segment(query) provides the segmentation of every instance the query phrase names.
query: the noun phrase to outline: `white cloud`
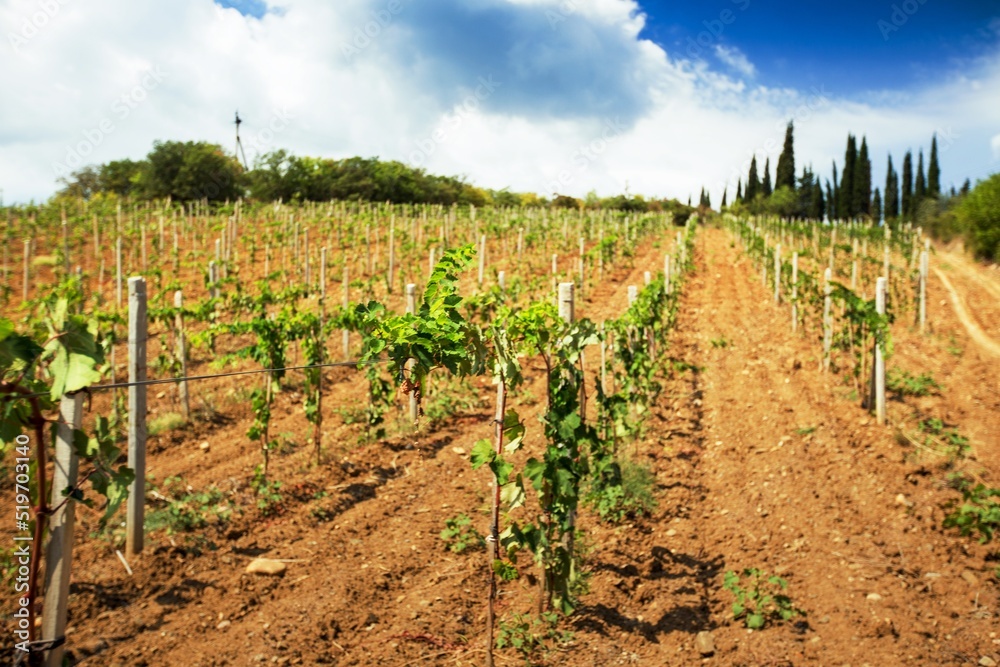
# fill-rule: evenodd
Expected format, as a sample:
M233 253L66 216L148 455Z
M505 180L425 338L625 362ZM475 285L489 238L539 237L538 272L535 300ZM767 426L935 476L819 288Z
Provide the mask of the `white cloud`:
M756 74L756 68L749 60L746 55L735 46L726 46L718 43L715 47L715 53L717 58L728 67L738 72L748 78L753 78Z
M252 20L205 0L176 4L128 2L124 0L56 0L59 10L15 49L9 35L19 36L38 8L37 0L9 0L0 5L0 90L9 91L0 107L0 183L6 202L47 198L56 188L54 169L89 141L87 163L145 156L156 139L207 140L231 147L233 110L240 109L245 137L253 137L260 150L286 148L300 154L340 157L360 155L420 162L431 172L464 175L485 187L577 194L630 191L685 199L706 184L717 203L724 187L745 172L752 154L777 160L788 118L796 119L796 166L811 162L824 178L832 160L842 162L846 134L867 135L878 185L890 150L899 169L906 148L928 147L932 133L938 132L944 185L982 177L996 167L995 109L1000 107L1000 57L985 59L960 77L917 91L856 100L839 99L821 90L774 89L726 75L638 37L645 21L633 0L479 0L475 3L426 3L410 0L284 0L283 11ZM470 105L480 78L492 76L500 85L491 95ZM144 87L143 77L161 70L162 83ZM448 8L460 6L466 15L449 23ZM426 150L436 128L445 132Z

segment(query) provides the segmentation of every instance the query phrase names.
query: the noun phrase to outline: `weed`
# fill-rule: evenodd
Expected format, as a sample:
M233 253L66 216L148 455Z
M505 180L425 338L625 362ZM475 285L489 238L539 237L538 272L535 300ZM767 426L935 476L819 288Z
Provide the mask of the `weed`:
M149 513L146 518L145 526L147 530L166 529L168 535L199 530L211 525L225 524L230 519L231 509L226 501L226 495L220 490L213 486L202 492L186 492L169 501L166 507ZM182 482L180 478L172 477L165 480L166 487L180 487Z
M148 422L148 436L156 436L169 431L183 427L186 423L182 415L173 412L169 412L158 416Z
M484 537L471 525L472 519L464 514L460 514L445 521L446 528L440 532L440 538L446 542L448 549L455 553L461 553L469 549L475 550L486 547Z
M268 480L261 465L257 465L254 471L254 476L249 485L258 497L257 506L263 516L274 516L280 514L284 509L284 499L280 491L282 483L276 480Z
M930 395L942 389L941 385L936 382L930 373L923 373L918 376L913 375L907 371L893 367L888 371L886 379L886 388L901 397L909 395L921 397Z
M817 429L816 425L811 427L805 427L796 429L795 433L800 436L806 436L814 433Z
M653 492L655 481L652 471L648 466L626 460L611 465L605 474L605 478L599 486L595 485L586 497L603 520L613 523L620 523L627 519L649 514L656 508L656 501Z
M961 504L956 500L949 502L946 508L950 510L946 515L943 522L944 528L957 528L962 536L976 535L982 545L988 543L993 539L995 530L1000 529L1000 502L992 499L1000 499L1000 489L990 488L981 483L973 486L970 481L960 474L950 475L950 483L963 494Z
M500 649L513 648L517 651L529 666L532 658L536 653L547 653L562 645L568 644L575 637L573 632L558 630L559 616L556 612L543 612L539 618L528 614L512 614L511 619L501 621L498 625L496 647Z
M925 446L931 446L936 439L944 445L946 455L950 458L964 458L970 452L969 440L953 428L947 428L942 420L935 418L919 421L919 429L928 435L924 442Z
M724 349L729 346L729 342L721 337L716 339L711 339L710 342L711 346L716 349Z
M770 621L787 621L799 615L806 615L803 611L794 607L791 598L783 593L787 588L787 581L777 576L768 576L756 567L743 570L743 576L748 578L748 589L740 587L741 576L735 572L727 572L724 577L724 588L732 593L736 599L732 608L734 620L744 619L747 629L761 629Z

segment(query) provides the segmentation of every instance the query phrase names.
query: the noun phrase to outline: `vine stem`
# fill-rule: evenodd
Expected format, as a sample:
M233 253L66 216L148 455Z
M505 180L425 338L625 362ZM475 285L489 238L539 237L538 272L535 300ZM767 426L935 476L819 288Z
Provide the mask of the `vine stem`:
M501 496L499 479L494 475L494 483L490 530L490 538L488 542L488 549L490 580L487 613L487 628L486 667L494 667L493 654L495 616L494 605L497 593L496 573L493 568L493 564L499 557L499 511ZM495 445L494 450L498 456L502 453L504 432L504 419L506 412L506 402L507 394L505 378L500 375L497 391L497 403L494 438Z
M17 384L0 382L0 393L23 395L28 401L31 408L30 422L35 430L38 485L38 505L34 508L35 518L35 525L33 539L34 548L31 554L28 588L29 611L28 624L28 642L35 642L35 603L38 591L38 576L46 518L50 513L46 498L46 466L44 432L46 421L42 414L38 398L27 389Z

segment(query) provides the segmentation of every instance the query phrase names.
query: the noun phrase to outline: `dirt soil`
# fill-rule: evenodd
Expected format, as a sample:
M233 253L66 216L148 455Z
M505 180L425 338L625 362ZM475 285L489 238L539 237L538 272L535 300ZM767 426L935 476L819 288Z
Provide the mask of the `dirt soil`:
M982 665L1000 663L1000 592L996 543L984 546L941 528L945 503L959 497L946 478L956 468L1000 487L1000 362L970 338L939 279L930 281L930 331L922 336L911 323L897 320L893 363L914 373L929 371L943 387L935 396L891 400L891 426L880 427L859 405L844 372L820 372L818 331L791 333L789 308L774 305L757 272L722 230L702 229L669 355L679 363L650 417L634 455L654 471L658 506L653 515L618 526L601 523L589 509L581 512L590 580L581 608L562 625L572 639L532 658L534 664L584 665ZM106 539L93 537L96 514L81 508L71 592L68 643L75 664L119 666L326 665L482 665L487 567L482 549L452 554L438 535L447 518L466 512L480 533L487 533L489 473L471 471L467 455L474 441L491 433L493 387L476 381L466 393L483 396L433 428L364 445L356 445L358 428L333 419L324 436L327 459L316 468L294 378L274 409L272 429L298 443L272 462L284 498L275 515L261 516L247 482L259 458L244 435L251 419L245 403L215 420L152 438L149 460L158 490L170 494L164 478L178 475L193 492L217 487L234 510L231 520L191 533L151 532L144 555L131 559L129 576ZM788 596L807 615L751 632L731 616L732 595L722 587L724 573L755 567L788 579ZM581 316L612 317L624 307L626 284L642 284L642 271L659 269L664 248L646 247L633 265L600 282L579 310ZM919 419L938 417L970 439L970 455L955 460L912 446ZM324 406L360 406L365 392L353 370L331 372ZM529 367L533 382L517 401L529 428L527 449L540 450L537 397L544 395L539 368ZM536 590L527 577L501 587L500 618L533 609ZM965 273L944 269L963 302L997 310L997 296ZM288 561L283 576L247 575L245 566L257 556ZM701 631L711 632L715 654L701 655L695 637ZM499 652L500 665L525 664L517 651ZM980 322L985 334L1000 337L994 318ZM166 507L153 497L149 511ZM223 385L236 392L242 380Z

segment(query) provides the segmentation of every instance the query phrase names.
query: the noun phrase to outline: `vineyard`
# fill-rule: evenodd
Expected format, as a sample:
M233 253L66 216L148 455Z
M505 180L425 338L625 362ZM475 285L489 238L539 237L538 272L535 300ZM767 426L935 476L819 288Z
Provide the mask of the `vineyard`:
M370 205L357 203L182 205L167 200L134 208L105 202L6 210L0 348L3 445L0 496L24 511L34 550L26 563L9 537L0 553L4 584L23 593L4 600L4 631L31 643L36 664L165 665L479 665L483 664L984 665L1000 663L1000 551L1000 442L1000 303L997 277L926 241L920 228L785 221L773 218L565 209Z

